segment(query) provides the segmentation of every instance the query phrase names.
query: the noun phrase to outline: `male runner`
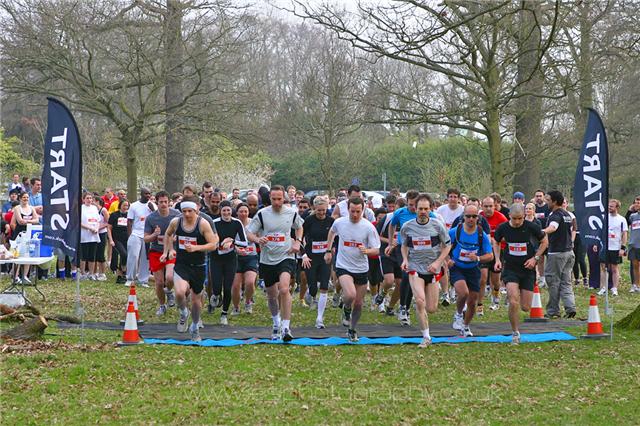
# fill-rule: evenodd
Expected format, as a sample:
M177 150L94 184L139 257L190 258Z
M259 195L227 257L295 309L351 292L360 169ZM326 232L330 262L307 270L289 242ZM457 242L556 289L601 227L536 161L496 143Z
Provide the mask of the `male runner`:
M252 220L247 229L249 241L259 244L261 248L259 269L261 278L264 279L267 293L268 305L273 319L272 339L282 338L285 343L294 339L290 330L291 306L291 297L289 290L291 275L295 273L295 259L294 254L300 250L303 228L302 230L303 221L294 208L284 206L285 191L281 185L275 185L270 192L270 197L271 206L261 209ZM295 231L295 239L291 239L290 232L293 227Z
M152 272L155 280L155 285L156 295L160 306L156 312L157 317L165 314L167 309L167 304L171 307L175 305L175 297L173 291L173 275L175 259L167 259L166 262L160 262L160 258L164 251L164 237L167 229L172 219L180 215L180 212L169 207L169 194L165 191L159 191L156 195L156 201L158 205L158 210L150 214L145 221L144 236L144 243L150 243L148 255L150 272ZM173 244L173 241L167 241L168 244Z
M385 313L385 297L387 292L395 285L399 296L400 284L402 277L402 271L397 261L397 257L387 255L387 249L390 240L394 246L397 242L396 238L388 239L390 223L397 206L397 196L390 194L385 198L387 209L387 213L384 218L377 223L376 227L381 240L380 255L380 260L383 277L383 282L379 293L374 300L379 307L379 311ZM393 314L391 307L391 315Z
M631 264L631 269L632 285L630 289L631 293L637 292L640 293L640 196L635 198L634 203L625 216L627 218L630 231L629 232L629 246L628 257Z
M612 285L611 292L612 296L618 296L618 288L620 276L619 264L622 263L626 248L628 232L628 225L626 219L619 214L620 202L615 199L610 199L608 206L609 215L608 220L608 252L604 253L600 261L600 288L598 295L603 295L607 292L608 282L606 275L607 267L610 271L612 280Z
M416 312L423 339L419 346L421 348L428 346L431 342L427 312L433 313L437 310L439 291L434 278L436 274L440 273L443 264L449 253L451 246L450 235L441 221L429 217L432 200L426 193L418 196L416 200L417 218L405 223L402 227L400 232L402 240L402 269L408 272L410 284L416 301Z
M336 204L334 208L331 216L335 219L342 217L346 217L349 215L348 208L348 203L350 199L354 197L363 198L361 190L358 185L352 185L347 189L348 197ZM375 222L375 215L373 211L369 207L365 207L363 211L364 217L371 222Z
M139 200L131 204L127 214L127 221L129 237L127 243L127 279L126 286L130 286L136 278L142 287L149 287L148 283L149 277L149 267L144 240L144 231L145 227L144 222L149 215L155 210L155 205L150 200L151 193L149 189L141 187Z
M498 257L489 262L480 264L481 272L480 297L478 308L478 315L482 317L483 313L482 299L484 296L484 287L489 280L492 290L492 302L490 306L491 311L499 309L500 299L500 287L501 283L500 276L500 270L496 268L495 260L500 259L499 255ZM479 214L486 219L490 228L490 238L493 244L494 234L499 225L509 220L498 210L500 205L494 198L489 196L482 200L482 210Z
M480 274L479 263L490 262L493 256L490 239L477 224L479 215L477 207L468 204L464 209L464 224L451 229L449 232L452 243L451 256L449 263L451 280L454 286L457 296L457 309L454 315L453 328L460 331L461 335L465 337L472 336L469 325L474 315L480 288ZM463 318L463 310L466 303L467 309Z
M337 235L340 246L336 256L336 273L342 288L343 310L343 325L348 327L347 336L351 342L358 342L356 327L360 317L367 289L368 273L368 263L367 256L379 254L380 240L376 230L369 220L363 220L364 201L359 197L353 197L349 199L348 206L349 217L338 218L333 224L328 235L328 241L332 242ZM328 248L325 255L325 260L327 264L331 263L332 251Z
M515 202L510 209L510 217L509 221L498 226L493 238L493 250L495 259L496 269L503 269L502 278L506 282L509 305L509 318L513 331L512 344L520 344L519 319L519 310L526 312L530 310L536 276L536 264L542 256L548 245L548 238L537 223L524 220L524 204ZM501 244L505 244L504 253L504 266L501 261ZM536 252L533 240L540 242Z
M464 207L460 205L460 191L455 188L449 188L447 191L447 204L444 204L437 209L436 212L439 216L443 218L446 228L451 229L452 225L456 218L460 217L463 213ZM441 302L443 306L448 306L456 296L455 292L453 288L449 289L449 273L448 268L445 267L443 276L442 276L440 281L442 293L442 298Z
M177 241L177 249L171 244L165 244L163 254L158 261L163 263L175 258L174 279L174 284L176 295L176 301L180 312L180 316L177 327L177 332L185 332L187 328L187 322L189 315L189 311L186 305L186 298L189 288L191 292L191 306L192 323L189 329L192 341L200 341L199 326L202 304L201 294L204 287L205 273L205 252L217 249L218 245L218 238L208 221L202 219L198 214L200 202L197 196L185 196L181 202L182 216L172 219L165 233L165 241L170 242L175 237Z

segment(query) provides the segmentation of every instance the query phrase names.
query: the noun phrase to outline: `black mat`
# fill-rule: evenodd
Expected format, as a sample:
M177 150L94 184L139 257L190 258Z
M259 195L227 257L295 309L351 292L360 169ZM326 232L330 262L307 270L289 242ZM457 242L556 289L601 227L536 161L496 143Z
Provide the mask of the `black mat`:
M252 326L226 326L205 323L205 327L200 332L203 339L219 339L232 338L237 339L270 338L271 332L271 327L265 326L256 327ZM373 337L421 337L421 331L413 326L409 327L398 324L360 324L357 329L360 336ZM147 323L138 328L140 335L145 338L189 340L189 333L177 333L176 323ZM569 327L585 325L586 322L575 320L555 320L541 323L522 323L520 329L521 333L539 333L561 331ZM297 327L293 323L292 330L295 337L322 338L336 336L342 337L346 331L345 327L338 325L328 325L323 331L311 326L303 326ZM507 322L493 322L491 323L471 323L471 329L475 336L500 335L512 334L511 325ZM458 331L453 330L450 323L430 324L430 334L435 337L456 336ZM121 331L124 327L117 323L95 322L87 322L83 325L88 329ZM60 328L78 328L77 324L59 323Z

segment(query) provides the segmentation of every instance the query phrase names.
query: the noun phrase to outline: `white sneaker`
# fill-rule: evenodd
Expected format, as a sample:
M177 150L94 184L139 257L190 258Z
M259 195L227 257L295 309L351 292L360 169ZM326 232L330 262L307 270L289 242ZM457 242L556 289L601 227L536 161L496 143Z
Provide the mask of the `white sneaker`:
M26 276L23 276L22 279L22 283L25 284L32 284L31 280Z
M611 292L612 296L618 296L618 289L615 287L611 289Z
M254 305L250 303L246 303L248 304L245 304L244 312L247 314L252 314L253 310L252 306Z
M188 328L188 324L187 323L190 313L187 309L187 314L183 316L181 312L180 317L177 326L177 331L181 333L182 333L186 332Z
M464 328L463 317L463 316L457 313L455 313L452 325L452 328L456 330L461 330Z
M315 325L316 329L324 329L325 327L323 320L316 319Z
M507 293L507 289L505 287L501 287L503 288L500 288L500 293L504 295L508 294Z
M378 308L378 312L381 313L385 313L386 309L386 303L384 302L380 304Z
M460 331L460 335L463 337L473 337L473 333L471 331L469 326L464 326L463 324L463 328Z
M516 345L520 344L521 339L520 332L514 332L512 335L512 342L510 342L514 345Z
M224 314L220 316L220 324L225 326L228 325L228 320L227 315Z
M629 292L631 293L640 292L640 287L637 285L633 284L631 287Z
M239 316L240 314L241 313L239 308L234 308L233 310L232 308L231 315L234 316Z
M131 286L133 282L134 281L128 280L127 280L124 285L126 286L124 287L131 287Z
M421 342L418 346L418 348L425 348L433 343L430 337L424 337Z
M197 325L198 329L200 329L204 328L204 324L203 323L202 318L200 318Z
M597 293L598 296L602 296L605 295L607 290L606 287L602 287Z
M148 288L150 287L148 283L146 282L141 282L140 281L139 286L144 288Z
M173 307L176 305L175 300L175 295L173 291L169 291L171 292L166 293L167 303L168 307Z
M156 312L156 316L160 317L166 314L167 309L166 305L162 304L164 305L160 305Z
M107 278L105 274L103 273L99 274L98 273L97 280L99 281L103 281L101 282L107 281Z

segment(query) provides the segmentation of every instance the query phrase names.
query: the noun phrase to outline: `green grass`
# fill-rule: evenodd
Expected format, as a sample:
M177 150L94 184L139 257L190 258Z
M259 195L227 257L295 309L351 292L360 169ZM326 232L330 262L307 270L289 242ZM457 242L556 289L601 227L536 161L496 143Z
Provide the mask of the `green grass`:
M512 345L486 344L435 345L423 351L414 346L283 347L279 345L255 345L231 348L210 348L149 345L115 348L121 333L85 330L85 346L77 345L81 338L79 330L64 330L51 325L45 339L55 347L42 350L1 354L0 411L4 424L168 423L211 424L227 423L246 424L337 424L356 423L397 424L487 423L532 424L637 424L640 401L640 332L616 331L614 342L598 340ZM87 320L114 321L123 318L127 289L112 283L82 283L82 298ZM40 307L46 312L73 313L75 284L49 281L41 286L49 301ZM612 300L617 320L639 304L640 295L628 293L628 273L619 297ZM263 296L259 293L253 317L230 318L233 324L271 324ZM152 289L138 289L142 317L155 323L155 303ZM315 314L296 304L292 325L312 325ZM586 316L589 292L578 288L576 296L580 316ZM450 321L454 309L448 306L430 317L433 322ZM393 322L397 320L366 311L362 322ZM506 321L506 309L488 313L481 321ZM327 322L338 322L338 310L328 308ZM217 322L218 315L204 315L205 323ZM174 309L163 321L176 321ZM581 326L573 330L577 335L584 331ZM607 327L609 318L602 316Z

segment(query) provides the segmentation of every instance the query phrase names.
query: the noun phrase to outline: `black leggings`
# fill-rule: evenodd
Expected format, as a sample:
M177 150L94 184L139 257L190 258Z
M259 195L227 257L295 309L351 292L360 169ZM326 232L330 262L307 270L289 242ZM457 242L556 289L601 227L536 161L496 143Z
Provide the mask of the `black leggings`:
M400 304L409 310L412 300L412 296L413 296L411 287L409 281L408 274L404 271L403 274L400 286Z
M124 271L126 270L127 254L127 241L122 242L114 239L115 246L113 247L111 261L110 266L111 270L115 272L117 270Z
M220 296L224 287L222 312L227 313L231 302L231 296L232 286L237 269L237 257L235 253L213 257L213 262L209 265L212 277L213 295Z
M318 292L318 283L320 283L320 289L324 290L328 290L328 284L330 276L330 266L324 261L323 257L312 257L311 267L308 269L304 269L306 276L310 295L315 298Z
M573 251L575 255L575 261L573 267L573 271L574 277L577 281L582 273L583 278L587 277L587 267L585 258L586 254L585 249L583 245L579 233L575 238Z
M107 241L107 233L101 233L99 234L100 240L97 245L96 252L95 261L98 262L105 262L105 253Z

